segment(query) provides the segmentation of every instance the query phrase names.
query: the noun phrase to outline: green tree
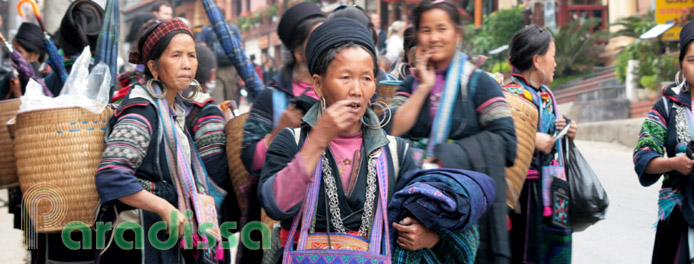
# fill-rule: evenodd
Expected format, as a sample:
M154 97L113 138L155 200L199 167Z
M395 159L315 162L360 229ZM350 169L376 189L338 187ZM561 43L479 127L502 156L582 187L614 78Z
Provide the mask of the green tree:
M591 34L591 30L596 28L601 21L599 18L591 18L581 22L581 20L575 20L567 23L556 31L552 33L556 47L556 54L555 58L557 65L555 72L557 76L567 76L583 72L593 67L599 60L599 54L603 52L605 46L595 44L606 41L609 34L605 31L599 30L594 30Z

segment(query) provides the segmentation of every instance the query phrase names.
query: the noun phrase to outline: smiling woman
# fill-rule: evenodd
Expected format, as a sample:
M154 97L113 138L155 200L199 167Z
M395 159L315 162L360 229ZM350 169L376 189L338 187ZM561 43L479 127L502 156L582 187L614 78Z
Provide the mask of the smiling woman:
M132 221L140 224L146 234L157 221L163 221L168 224L175 223L181 228L184 224L192 226L195 238L201 224L206 222L217 223L217 216L214 210L209 211L205 205L220 204L224 197L213 181L208 180L208 176L201 162L200 155L185 128L185 113L182 92L187 89L193 89L193 98L200 86L194 79L198 64L192 33L185 23L177 18L160 23L154 22L145 25L136 50L130 53L130 63L145 64L146 87L135 85L119 106L109 124L109 135L99 168L95 177L102 205L98 221L106 222L117 221ZM102 250L98 258L100 263L116 262L171 263L214 261L223 257L221 249L195 250L182 250L183 245L166 249L154 248L149 236L145 236L144 249L125 250L112 246ZM166 241L170 235L178 238L184 233L182 228L168 232L159 232L156 237L160 241Z

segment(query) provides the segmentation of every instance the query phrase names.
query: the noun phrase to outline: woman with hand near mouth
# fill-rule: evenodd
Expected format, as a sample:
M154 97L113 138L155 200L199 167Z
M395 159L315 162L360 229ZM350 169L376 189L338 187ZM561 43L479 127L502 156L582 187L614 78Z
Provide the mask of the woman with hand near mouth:
M303 124L299 129L285 128L279 133L267 150L267 157L261 173L258 191L261 202L270 217L281 220L282 231L280 237L282 247L291 239L292 221L298 214L306 195L306 190L315 183L314 172L320 172L320 191L315 204L306 204L302 206L316 206L315 214L301 216L304 222L310 216L315 216L315 232L326 232L337 233L350 238L348 243L341 245L350 248L369 248L367 241L379 230L369 230L372 222L382 220L375 217L378 208L383 208L380 189L385 186L391 194L395 184L395 177L416 168L406 149L405 141L387 136L381 128L378 118L368 105L376 87L376 75L378 71L373 40L367 29L355 20L346 18L334 18L316 28L309 38L306 47L308 68L312 76L312 87L321 100L302 117ZM438 242L438 234L414 222L411 227L420 226L416 245L429 248ZM398 158L393 158L393 153L398 153ZM335 234L332 243L337 243ZM379 168L388 168L385 172Z
M479 222L480 242L477 259L478 263L510 263L511 251L507 228L506 185L504 167L512 165L516 154L516 137L510 109L498 83L485 73L477 69L468 56L457 49L457 44L462 41L462 26L459 12L455 5L445 1L424 1L413 10L413 24L417 33L417 47L415 53L416 76L410 76L405 79L392 100L393 120L386 129L391 135L404 137L412 140L411 149L415 161L423 168L441 167L471 170L487 174L496 182L496 194L492 208Z

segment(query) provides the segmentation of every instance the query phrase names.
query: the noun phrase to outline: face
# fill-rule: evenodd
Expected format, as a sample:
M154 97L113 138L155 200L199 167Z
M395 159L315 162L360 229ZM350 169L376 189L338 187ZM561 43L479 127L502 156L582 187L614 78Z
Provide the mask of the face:
M347 48L337 54L334 59L329 65L326 72L321 76L317 74L313 76L313 87L319 97L324 97L327 106L342 100L350 100L359 101L353 107L359 110L359 115L363 116L376 88L373 60L370 54L362 48Z
M423 13L419 23L419 29L417 33L418 41L418 46L431 54L431 61L435 64L436 68L441 68L446 66L453 57L456 51L456 42L462 39L462 33L456 28L448 14L442 9L435 8Z
M690 43L686 53L683 59L681 64L682 68L682 72L681 70L683 76L687 81L689 84L691 88L694 83L694 43Z
M181 33L174 36L165 50L159 59L158 63L153 60L148 61L148 66L155 79L161 80L168 89L172 89L176 91L181 91L187 89L195 77L197 70L198 62L196 56L195 44L193 39L190 35Z
M373 13L369 15L371 16L370 17L371 21L374 25L377 30L380 29L381 25L380 15Z
M13 42L13 47L24 57L26 61L30 63L33 62L37 62L40 56L40 54L39 53L31 52L26 51L16 40L14 41Z
M161 6L159 10L159 12L155 12L153 13L157 18L159 20L167 20L171 19L173 15L173 11L171 7L167 6Z
M534 65L538 70L541 69L545 72L545 77L544 82L540 79L537 80L538 83L542 81L544 85L553 82L554 75L554 71L557 65L555 61L555 45L554 41L551 41L548 50L544 55L535 55L534 60ZM536 78L542 78L542 73L538 73L539 77Z

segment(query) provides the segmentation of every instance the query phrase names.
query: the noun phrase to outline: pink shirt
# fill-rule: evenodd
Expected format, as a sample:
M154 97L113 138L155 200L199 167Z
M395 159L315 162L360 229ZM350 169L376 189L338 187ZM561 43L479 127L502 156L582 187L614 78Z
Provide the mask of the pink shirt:
M308 175L301 153L297 153L292 161L283 169L276 174L273 185L273 192L278 205L281 210L287 211L300 202L304 197L308 184L312 182L313 175ZM356 181L357 177L351 175L357 175L359 166L357 162L361 162L360 149L363 141L361 132L354 134L348 134L339 136L329 143L330 150L338 166L343 189L348 196L353 188Z

